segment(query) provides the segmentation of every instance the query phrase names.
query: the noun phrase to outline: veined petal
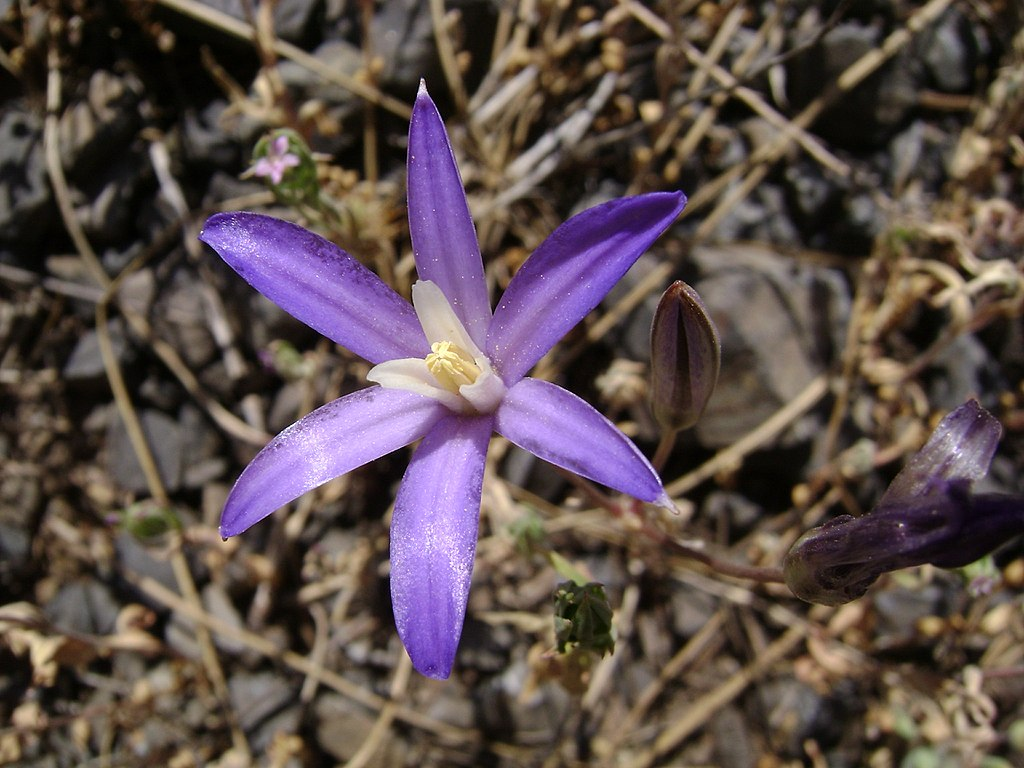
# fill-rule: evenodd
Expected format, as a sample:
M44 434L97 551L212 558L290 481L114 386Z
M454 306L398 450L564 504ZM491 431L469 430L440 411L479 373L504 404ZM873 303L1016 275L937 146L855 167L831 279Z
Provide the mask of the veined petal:
M477 535L485 457L492 428L493 417L448 416L436 424L425 437L411 459L395 503L390 536L392 601L397 629L417 671L439 680L449 677L461 634L470 586Z
M368 269L333 243L292 223L255 213L235 212L214 215L208 219L199 238L213 248L241 276L267 298L310 327L372 363L395 358L424 356L429 349L412 306Z
M552 383L525 377L509 389L496 414L495 430L516 445L557 466L641 500L673 508L653 467L631 441L605 417L577 396Z
M999 421L974 400L969 400L943 418L921 450L912 457L896 477L878 502L879 506L930 493L945 486L946 481L957 480L974 481L986 476L1003 430Z
M507 384L511 385L528 372L549 349L593 309L647 248L673 223L687 201L681 192L651 194L613 200L580 213L559 226L526 261L511 281L495 311L488 333L486 352L492 363Z
M229 495L222 514L219 533L224 537L237 535L302 494L336 477L408 444L423 436L448 410L438 401L405 391L370 387L333 401L312 412L284 430L262 449L242 473Z
M483 349L491 311L478 241L467 203L463 185L442 119L421 81L410 124L408 154L408 212L413 250L419 278L437 283L479 348Z

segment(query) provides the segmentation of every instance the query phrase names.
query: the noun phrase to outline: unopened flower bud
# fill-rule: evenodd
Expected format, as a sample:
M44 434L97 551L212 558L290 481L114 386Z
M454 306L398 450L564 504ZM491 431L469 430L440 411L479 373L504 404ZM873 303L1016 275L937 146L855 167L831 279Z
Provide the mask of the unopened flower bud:
M674 431L693 426L703 412L716 384L720 368L720 342L718 332L704 304L695 290L682 281L676 281L665 292L655 312L651 335L651 368L652 374L651 405L654 416L663 429Z
M856 599L883 573L929 563L944 568L963 568L1024 532L1024 496L972 492L972 483L986 475L1002 430L997 420L974 401L968 401L942 420L925 446L907 463L873 510L859 518L844 514L806 533L790 548L783 565L786 584L795 595L810 602L837 605Z

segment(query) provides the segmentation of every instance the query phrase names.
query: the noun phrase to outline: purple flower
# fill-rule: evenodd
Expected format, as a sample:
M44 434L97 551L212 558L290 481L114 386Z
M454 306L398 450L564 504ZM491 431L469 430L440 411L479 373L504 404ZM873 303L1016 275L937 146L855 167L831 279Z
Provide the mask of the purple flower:
M252 168L252 173L258 177L268 177L275 186L281 183L285 173L288 169L299 165L300 159L297 155L289 151L289 142L287 134L280 134L268 144L265 156L259 158Z
M943 568L956 568L968 565L1024 531L1024 497L971 491L972 483L987 474L1002 431L998 421L972 399L945 416L920 452L914 455L890 485L874 509L859 518L844 514L804 534L791 548L784 561L785 581L793 593L804 600L836 606L860 597L883 572L930 563Z
M550 382L524 377L534 364L599 303L616 281L676 218L686 202L682 193L656 193L610 201L571 218L545 240L514 276L492 315L477 238L458 171L441 118L422 84L410 124L408 156L408 214L419 281L414 285L412 306L338 246L293 224L252 213L226 213L210 217L200 237L254 287L309 326L376 365L367 377L379 385L342 397L309 414L274 438L241 474L226 503L220 526L222 536L234 536L312 488L419 439L396 499L391 528L391 590L397 629L418 671L442 679L450 674L464 619L473 566L485 457L492 432L556 465L646 502L671 505L651 464L613 424L581 399Z

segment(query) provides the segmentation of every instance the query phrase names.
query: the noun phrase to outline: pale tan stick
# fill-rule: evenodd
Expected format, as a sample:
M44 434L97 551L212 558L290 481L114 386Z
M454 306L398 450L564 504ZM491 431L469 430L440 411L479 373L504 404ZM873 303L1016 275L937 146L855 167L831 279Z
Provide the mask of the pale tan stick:
M304 675L314 677L322 684L351 700L374 711L380 711L389 700L350 681L341 675L317 665L304 656L289 650L283 650L262 635L232 625L208 613L199 606L195 606L152 578L129 572L132 583L150 597L173 611L178 612L204 626L219 635L233 640ZM419 729L459 743L474 743L480 739L476 732L443 723L404 705L397 705L394 717Z
M411 116L411 107L356 78L341 73L295 45L275 38L272 48L276 54L292 61L322 77L325 81L338 86L406 120ZM242 39L253 40L256 33L252 25L203 4L197 0L155 0L160 4Z
M454 101L457 113L461 115L465 113L468 99L464 82L458 64L455 51L448 28L444 4L444 0L429 0L429 5L435 43L443 72Z
M649 768L658 758L677 747L688 737L701 727L717 712L740 695L745 690L768 671L772 666L790 653L805 640L808 630L804 624L791 627L754 660L715 689L700 697L684 711L659 735L651 749L629 764L630 768Z
M824 110L842 95L855 87L910 42L914 35L933 22L949 7L953 0L932 0L912 14L905 26L890 34L881 45L865 54L839 75L834 84L825 88L822 94L805 107L791 122L791 126L772 141L754 151L745 163L728 170L696 192L687 207L690 213L717 198L720 193L747 170L751 169L741 184L735 187L724 198L719 199L715 207L698 228L694 238L699 242L707 238L725 215L760 183L767 174L770 166L780 158L794 138L796 130L806 129L819 117Z
M58 141L61 78L55 28L51 28L48 56L47 103L47 116L44 126L44 151L47 168L64 224L86 267L105 292L95 311L96 329L103 363L116 405L127 430L130 441L145 475L150 494L160 506L169 507L170 502L137 414L133 405L114 353L107 324L107 306L116 289L116 283L108 277L75 216L61 162ZM223 708L231 729L233 745L242 755L251 756L250 750L231 704L225 678L209 634L204 628L196 634L204 667ZM187 562L182 552L180 535L176 532L172 536L171 565L180 588L190 602L199 607L200 601ZM51 17L51 27L55 26L55 17Z
M353 757L345 764L345 768L364 768L379 751L381 744L388 733L397 713L398 703L406 694L412 670L411 660L407 653L403 653L395 672L389 691L389 700L381 707L378 717L364 741Z
M704 653L707 648L723 640L722 629L724 625L724 614L720 609L680 648L660 671L657 678L649 683L642 691L631 709L615 728L602 751L601 757L607 759L617 754L621 744L642 722L650 709L669 683L678 677Z
M829 378L824 374L820 374L810 381L804 389L756 428L717 454L700 466L666 486L666 490L670 496L680 496L722 471L733 469L741 464L745 456L761 447L776 437L794 421L815 406L829 392Z

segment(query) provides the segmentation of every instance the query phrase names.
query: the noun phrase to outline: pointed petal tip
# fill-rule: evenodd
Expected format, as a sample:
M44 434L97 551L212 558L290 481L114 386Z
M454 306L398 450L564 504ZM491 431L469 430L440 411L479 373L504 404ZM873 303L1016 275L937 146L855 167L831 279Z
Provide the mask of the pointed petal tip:
M427 88L425 79L421 78L418 88L414 104L414 115L417 110L428 109L437 112L437 107L429 93ZM441 120L439 112L438 113L438 120Z
M219 526L219 534L223 540L236 536L244 532L275 510L272 510L260 517L253 519L251 515L247 515L237 509L232 505L229 497L222 514Z
M678 516L682 513L667 493L663 490L660 496L649 503L667 510L673 514Z
M222 540L225 541L244 532L249 526L242 527L235 523L226 523L222 521L219 527L219 534Z
M447 680L451 674L454 659L450 660L446 663L430 662L428 663L418 662L413 658L413 668L422 675L435 680Z
M650 193L650 197L663 197L667 200L672 200L671 204L675 211L677 217L684 209L688 201L687 195L680 190L673 191Z
M229 224L231 219L240 212L219 212L208 217L197 237L197 239L213 248L217 249L221 241L224 231L225 225Z

